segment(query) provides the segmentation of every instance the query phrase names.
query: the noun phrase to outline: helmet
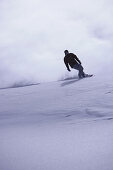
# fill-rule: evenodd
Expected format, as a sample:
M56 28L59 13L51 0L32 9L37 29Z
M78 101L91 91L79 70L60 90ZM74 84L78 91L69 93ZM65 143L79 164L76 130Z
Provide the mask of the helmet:
M66 50L65 49L64 53L68 53L70 51Z

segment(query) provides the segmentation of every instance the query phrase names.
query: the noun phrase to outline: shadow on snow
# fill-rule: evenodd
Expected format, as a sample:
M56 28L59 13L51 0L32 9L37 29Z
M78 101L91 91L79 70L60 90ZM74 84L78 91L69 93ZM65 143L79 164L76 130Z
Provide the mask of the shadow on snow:
M35 83L23 84L19 83L18 85L18 83L11 86L2 88L0 88L0 90L1 90L15 88L20 88L24 87L29 86L39 85L41 83Z

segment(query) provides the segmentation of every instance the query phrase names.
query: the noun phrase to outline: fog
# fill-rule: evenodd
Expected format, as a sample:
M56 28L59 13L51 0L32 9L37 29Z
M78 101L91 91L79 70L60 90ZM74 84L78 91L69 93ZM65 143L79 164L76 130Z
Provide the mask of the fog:
M36 83L51 81L56 81L65 77L77 74L77 71L73 70L69 74L63 62L64 50L67 49L71 52L75 53L81 61L87 73L100 74L104 75L112 72L113 58L112 56L113 52L113 18L112 20L113 12L113 2L110 0L74 0L67 1L53 0L31 0L0 0L0 87L10 86L12 84L20 82L38 82Z

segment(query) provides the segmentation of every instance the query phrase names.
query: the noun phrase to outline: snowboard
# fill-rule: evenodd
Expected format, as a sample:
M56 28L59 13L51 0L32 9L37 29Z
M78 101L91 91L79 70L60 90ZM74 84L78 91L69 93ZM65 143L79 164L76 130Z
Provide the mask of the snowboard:
M92 74L85 74L85 77L82 78L92 77L94 75Z

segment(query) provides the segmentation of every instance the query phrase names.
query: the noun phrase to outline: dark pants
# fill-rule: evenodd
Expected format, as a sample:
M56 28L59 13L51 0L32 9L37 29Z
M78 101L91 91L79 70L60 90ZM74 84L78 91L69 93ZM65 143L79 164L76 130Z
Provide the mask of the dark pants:
M80 78L85 77L85 72L84 74L83 69L84 69L81 64L75 64L73 67L73 69L75 69L79 71L78 75L79 77Z

